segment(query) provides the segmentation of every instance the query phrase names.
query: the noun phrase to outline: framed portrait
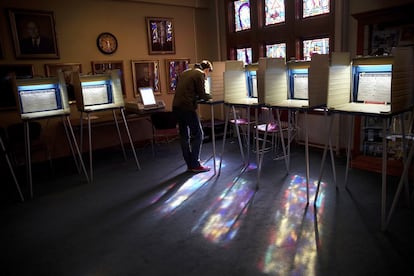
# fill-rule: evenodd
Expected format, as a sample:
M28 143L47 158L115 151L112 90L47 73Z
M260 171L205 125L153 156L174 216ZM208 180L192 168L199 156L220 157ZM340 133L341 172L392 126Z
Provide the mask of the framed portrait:
M148 36L148 42L149 54L175 54L175 42L174 27L174 23L172 18L164 18L146 17L147 30Z
M131 62L134 91L135 98L139 95L138 88L141 87L153 87L154 94L158 95L161 94L160 84L159 67L159 60L132 60Z
M81 64L79 63L54 63L50 64L45 64L45 72L47 77L57 76L57 74L58 70L62 70L63 74L64 74L67 90L69 101L69 103L75 103L75 95L73 81L72 76L72 72L77 72L81 73Z
M167 77L168 93L175 93L176 88L179 75L185 70L189 68L190 60L191 59L167 59L166 62Z
M53 12L36 10L12 9L8 9L8 13L16 58L29 59L39 58L44 59L55 59L59 58L55 28L55 22Z
M12 110L17 108L12 79L13 75L18 79L33 78L34 76L34 68L32 64L0 64L0 93L1 97L0 102L0 110Z
M124 98L126 95L125 82L123 61L119 60L120 61L91 61L92 73L95 74L102 74L112 70L120 69L120 76L122 91Z
M414 45L414 25L406 25L401 27L400 35L399 40L398 46L409 46Z

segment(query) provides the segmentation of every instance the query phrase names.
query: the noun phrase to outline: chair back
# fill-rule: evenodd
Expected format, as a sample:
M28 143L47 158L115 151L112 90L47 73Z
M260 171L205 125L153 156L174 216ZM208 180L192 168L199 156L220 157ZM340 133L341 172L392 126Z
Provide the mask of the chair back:
M177 125L177 120L175 114L171 111L166 111L164 112L158 112L151 114L151 120L154 127L154 128L159 130L164 129L175 129Z

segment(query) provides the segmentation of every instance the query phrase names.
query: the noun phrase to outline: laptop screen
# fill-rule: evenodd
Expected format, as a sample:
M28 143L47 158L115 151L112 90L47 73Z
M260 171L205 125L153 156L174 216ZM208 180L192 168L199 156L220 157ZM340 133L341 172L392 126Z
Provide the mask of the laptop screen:
M153 106L157 104L152 87L140 87L139 90L140 95L142 103L145 106L143 107L149 106Z

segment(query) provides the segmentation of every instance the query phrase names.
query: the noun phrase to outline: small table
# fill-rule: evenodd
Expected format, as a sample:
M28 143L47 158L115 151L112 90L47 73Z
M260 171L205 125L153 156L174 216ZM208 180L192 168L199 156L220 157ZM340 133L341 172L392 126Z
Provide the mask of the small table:
M355 116L360 115L368 117L377 117L382 119L382 165L381 204L381 230L386 230L386 229L394 208L393 206L388 214L388 220L387 217L386 203L387 197L387 145L387 120L398 115L402 116L403 113L413 111L410 109L404 109L397 112L392 112L389 105L356 103L352 102L352 103L343 104L339 106L330 107L329 110L335 113L339 113L351 116L353 120ZM347 159L345 177L345 188L347 188L348 176L350 161L351 142L352 128L349 132L347 150ZM404 162L404 170L408 171L409 163L408 165L407 158ZM400 185L401 186L405 179L401 176ZM394 196L394 201L395 201L399 194L398 191ZM405 135L403 126L402 124L403 135L403 139L405 139ZM403 175L408 172L404 172ZM395 202L392 204L395 205Z
M308 111L318 108L322 108L319 106L309 106L309 101L307 100L288 99L275 103L269 103L270 106L275 109L286 109L289 111L299 111L304 112L305 116L305 151L306 173L306 184L307 200L307 204L309 204L309 176L310 172L309 163L309 153L308 130L308 123L307 119ZM287 170L288 172L290 169L290 126L288 129L288 151L286 154L287 158L285 159ZM283 131L281 135L283 141ZM280 124L280 117L279 122ZM289 122L290 124L290 119Z
M139 170L141 169L136 153L135 149L129 129L125 115L124 111L124 107L116 108L111 108L115 124L124 156L126 160L126 154L121 135L117 118L115 110L119 108L122 118L127 134L131 147L135 160L137 167ZM89 155L90 180L93 181L93 170L92 153L92 149L91 126L91 119L90 114L94 112L108 110L103 108L103 110L91 111L81 111L80 116L80 141L81 145L80 147L82 151L83 133L83 112L87 113L88 133Z
M77 143L69 116L69 114L59 116L62 120L66 135L72 154L74 158L75 164L79 172L82 169L88 182L91 181L90 180L86 171L84 164L79 147ZM30 137L29 124L30 120L23 120L24 125L25 147L26 159L26 163L27 179L29 186L30 197L33 198L32 172L31 167L31 152ZM48 119L53 117L44 117L42 118L35 118L38 119ZM77 154L78 160L76 157L76 153ZM76 152L75 154L74 148Z
M242 171L243 171L248 167L250 160L250 126L251 122L250 117L250 112L252 107L257 108L260 106L257 103L257 98L245 98L247 99L242 99L238 102L228 103L230 102L224 102L225 105L229 107L229 109L226 113L224 133L223 139L222 150L221 159L220 157L219 173L221 172L221 168L224 149L226 139L227 131L229 120L229 113L232 112L235 123L236 131L239 144L240 151L244 165ZM237 121L237 118L235 108L237 107L246 108L247 112L247 142L248 140L247 147L247 158L245 157L244 152L243 146ZM255 119L257 122L257 111L255 114Z

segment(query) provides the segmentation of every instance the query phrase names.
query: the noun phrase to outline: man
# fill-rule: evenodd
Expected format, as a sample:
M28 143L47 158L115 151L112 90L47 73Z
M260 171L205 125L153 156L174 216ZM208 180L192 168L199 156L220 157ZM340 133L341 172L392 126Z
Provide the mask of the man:
M197 173L200 172L206 172L211 169L200 164L200 154L204 134L196 111L198 102L211 99L211 96L205 92L205 80L213 69L213 67L210 61L205 60L200 63L195 65L193 69L188 69L181 73L178 79L177 85L173 102L173 110L176 116L179 125L180 139L183 157L188 167L188 171Z
M147 65L142 68L142 77L137 80L137 86L140 87L151 87L152 85L151 80L151 76L150 71Z
M21 40L20 45L20 50L22 54L54 53L54 49L52 41L47 37L40 35L39 29L36 23L32 21L29 21L26 26L27 37Z

